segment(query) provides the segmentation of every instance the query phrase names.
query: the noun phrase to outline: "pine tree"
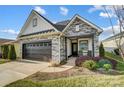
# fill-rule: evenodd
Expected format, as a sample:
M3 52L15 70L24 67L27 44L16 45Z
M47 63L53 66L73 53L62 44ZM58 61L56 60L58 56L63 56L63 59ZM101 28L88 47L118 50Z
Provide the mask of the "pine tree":
M8 53L9 49L8 45L3 45L2 48L2 57L3 59L7 59L8 57Z
M10 45L10 47L8 55L8 59L13 60L17 59L16 58L16 54L14 45Z
M101 42L99 49L99 53L100 57L104 57L105 56L105 52L103 44Z

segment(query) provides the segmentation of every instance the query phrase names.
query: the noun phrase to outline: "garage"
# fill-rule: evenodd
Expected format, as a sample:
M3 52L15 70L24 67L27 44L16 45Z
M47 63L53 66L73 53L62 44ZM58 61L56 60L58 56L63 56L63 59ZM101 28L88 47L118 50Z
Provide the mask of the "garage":
M37 42L27 43L23 44L23 59L33 60L40 61L48 61L48 63L51 59L52 52L51 49L52 48L51 45L51 41L50 41L46 40L48 41Z

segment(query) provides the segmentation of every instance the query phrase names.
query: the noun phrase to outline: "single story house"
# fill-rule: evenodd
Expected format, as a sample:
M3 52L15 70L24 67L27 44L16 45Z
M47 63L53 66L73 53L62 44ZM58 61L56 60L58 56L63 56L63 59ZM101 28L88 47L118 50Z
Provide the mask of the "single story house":
M15 40L8 39L0 38L0 59L2 56L2 52L1 45L3 45L5 43L14 41Z
M120 44L124 52L124 49L124 32L120 33L119 33L108 38L102 41L103 44L106 51L111 52L113 52L114 49L117 49L117 44L115 43L120 41L120 40L119 40L121 35L123 35L123 36L122 36ZM116 39L116 42L115 41Z
M50 21L36 11L34 10L32 10L29 16L17 37L17 42L18 40L20 50L19 55L20 55L20 59L25 59L39 61L49 61L49 62L53 61L59 63L64 60L67 60L70 56L87 55L94 56L98 56L99 54L99 36L102 31L102 29L91 22L80 16L76 14L71 20L68 20L60 22L55 23L55 24Z

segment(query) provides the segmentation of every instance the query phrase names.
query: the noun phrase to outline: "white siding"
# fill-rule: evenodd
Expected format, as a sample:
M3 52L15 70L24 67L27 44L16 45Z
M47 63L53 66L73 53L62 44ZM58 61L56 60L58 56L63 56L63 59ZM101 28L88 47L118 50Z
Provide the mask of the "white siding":
M70 56L72 54L71 51L71 40L69 39L67 39L67 56Z
M30 34L33 33L41 31L50 29L54 29L54 27L41 17L35 14L32 14L31 18L29 19L31 19L27 24L25 28L24 27L22 35ZM33 19L36 18L37 18L37 26L33 27Z

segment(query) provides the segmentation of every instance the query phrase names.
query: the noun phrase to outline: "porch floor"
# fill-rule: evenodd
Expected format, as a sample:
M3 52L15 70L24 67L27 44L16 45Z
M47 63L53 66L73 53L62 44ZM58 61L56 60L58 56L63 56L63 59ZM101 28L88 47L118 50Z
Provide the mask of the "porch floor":
M65 65L71 66L75 66L75 63L76 57L71 57L67 60L67 64Z

